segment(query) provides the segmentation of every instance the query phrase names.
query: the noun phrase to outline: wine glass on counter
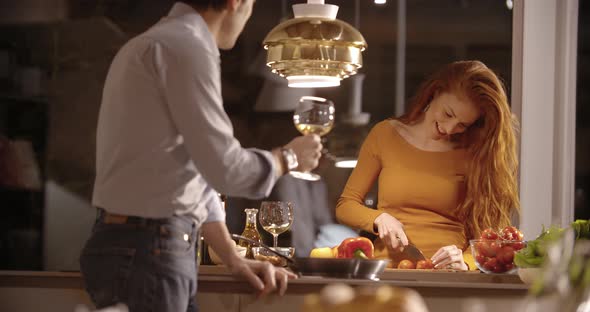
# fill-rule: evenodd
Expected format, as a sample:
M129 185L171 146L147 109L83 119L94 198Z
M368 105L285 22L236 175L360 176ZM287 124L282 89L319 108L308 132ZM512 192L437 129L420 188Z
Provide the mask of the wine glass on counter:
M315 134L322 136L326 135L331 131L334 125L335 111L334 103L331 101L320 97L310 96L303 96L300 99L294 113L293 118L294 124L297 130L304 135ZM291 171L290 174L297 178L312 181L318 181L321 177L317 174L309 172ZM327 153L326 148L321 153Z
M273 247L278 247L278 235L279 235L289 230L293 222L293 210L292 203L281 201L262 201L259 212L259 221L264 230L273 235Z

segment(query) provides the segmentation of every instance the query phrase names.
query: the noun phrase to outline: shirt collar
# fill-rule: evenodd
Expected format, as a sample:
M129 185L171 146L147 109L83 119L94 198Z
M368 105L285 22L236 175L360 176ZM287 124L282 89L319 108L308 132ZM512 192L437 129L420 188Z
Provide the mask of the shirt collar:
M204 38L208 41L208 45L215 54L219 55L219 50L215 39L209 30L208 26L205 21L202 17L195 9L188 5L182 2L176 2L171 9L165 19L180 19L184 20L187 24L187 26L194 30L196 33L200 33L204 35Z
M175 2L168 14L167 17L172 18L174 18L182 16L188 14L197 14L198 16L198 12L195 9L188 5L182 2Z

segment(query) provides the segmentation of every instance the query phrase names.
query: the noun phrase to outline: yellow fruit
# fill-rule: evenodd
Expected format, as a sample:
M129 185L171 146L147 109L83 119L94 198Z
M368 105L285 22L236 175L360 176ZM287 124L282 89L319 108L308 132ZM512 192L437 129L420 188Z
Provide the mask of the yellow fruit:
M332 248L328 247L323 247L319 248L315 248L311 250L310 255L311 258L334 258Z

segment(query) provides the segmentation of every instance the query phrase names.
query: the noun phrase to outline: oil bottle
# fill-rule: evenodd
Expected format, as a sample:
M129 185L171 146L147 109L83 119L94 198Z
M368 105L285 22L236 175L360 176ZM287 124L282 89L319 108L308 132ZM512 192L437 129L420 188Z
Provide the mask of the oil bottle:
M260 234L257 229L257 225L256 218L258 211L258 209L252 208L248 208L244 210L246 214L246 222L244 230L241 235L248 238L256 241L261 243L261 238ZM246 258L253 259L252 249L253 245L240 239L239 244L240 246L247 247Z

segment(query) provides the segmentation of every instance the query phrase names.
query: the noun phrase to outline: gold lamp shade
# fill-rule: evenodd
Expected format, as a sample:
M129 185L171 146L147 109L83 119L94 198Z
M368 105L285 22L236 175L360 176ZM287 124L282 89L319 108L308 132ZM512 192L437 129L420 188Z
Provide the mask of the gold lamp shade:
M290 87L321 87L338 86L341 80L357 73L358 69L362 67L362 52L367 46L366 42L361 33L348 23L333 18L322 16L304 16L298 17L297 13L295 18L283 22L272 29L263 41L264 47L267 51L267 64L273 72L287 79ZM322 6L336 6L320 4Z

